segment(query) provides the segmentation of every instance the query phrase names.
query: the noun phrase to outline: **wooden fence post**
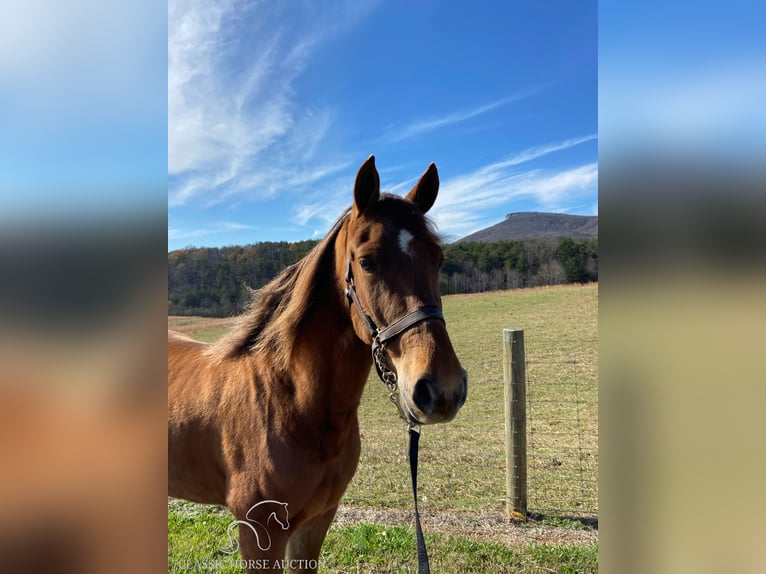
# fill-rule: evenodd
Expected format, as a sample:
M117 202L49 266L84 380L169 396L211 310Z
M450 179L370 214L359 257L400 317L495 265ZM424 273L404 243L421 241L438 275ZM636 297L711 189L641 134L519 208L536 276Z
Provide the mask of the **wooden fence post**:
M503 350L504 364L505 418L506 435L507 495L507 509L509 518L518 517L519 514L525 518L527 514L527 477L526 424L526 369L524 339L524 331L517 329L503 329L504 346Z

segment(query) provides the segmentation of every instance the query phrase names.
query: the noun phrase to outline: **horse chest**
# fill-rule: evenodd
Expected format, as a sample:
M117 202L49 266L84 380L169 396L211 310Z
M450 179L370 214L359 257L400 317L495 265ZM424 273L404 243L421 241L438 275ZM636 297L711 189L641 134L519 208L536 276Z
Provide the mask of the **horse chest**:
M328 509L336 506L342 497L356 470L358 459L358 452L344 459L325 465L319 469L313 480L314 486L313 491L308 498L308 506L318 513L322 513Z

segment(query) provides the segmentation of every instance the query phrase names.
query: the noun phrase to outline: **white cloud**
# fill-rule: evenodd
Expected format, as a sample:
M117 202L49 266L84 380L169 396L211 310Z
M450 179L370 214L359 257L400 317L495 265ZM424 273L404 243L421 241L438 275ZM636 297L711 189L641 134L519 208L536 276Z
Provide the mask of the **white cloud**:
M568 205L597 193L598 163L590 163L578 167L556 171L536 169L520 173L510 173L505 169L495 169L482 168L475 172L444 181L432 215L442 234L461 236L499 221L496 215L488 216L489 211L502 206L506 212L513 211L514 203L523 202L533 204L537 210L561 212L566 211Z
M419 180L422 174L418 174L417 176L409 178L395 184L382 186L382 191L389 193L401 195L406 195Z
M326 230L330 228L341 214L352 204L355 173L346 172L345 175L341 175L330 180L323 181L310 192L306 194L293 205L292 216L292 221L302 227L311 224L320 224ZM381 191L394 194L405 195L415 184L422 175L421 174L393 184L381 184ZM378 170L381 176L400 171L400 165L390 168ZM338 167L338 173L352 164L346 164Z
M168 240L179 240L190 239L213 235L221 233L254 229L254 226L233 222L218 222L205 227L201 227L193 229L168 228Z
M299 202L294 205L292 217L293 222L304 227L310 223L321 225L325 230L329 229L346 208L351 206L354 181L354 176L341 176L323 184L321 187L310 193Z
M471 172L453 177L442 182L437 202L433 210L432 216L443 234L449 236L461 236L498 221L497 209L502 207L506 212L513 211L514 203L523 202L527 205L534 205L536 209L551 211L566 211L573 203L591 199L597 194L598 164L594 162L574 167L553 170L540 168L521 170L518 166L555 152L595 139L595 134L540 146L528 148L505 159L479 168Z
M587 135L525 149L499 161L442 181L437 202L429 214L437 225L440 233L449 240L454 239L498 222L506 213L514 210L514 203L524 202L544 211L565 212L585 202L591 202L597 193L598 166L596 162L559 169L522 169L518 167L547 155L596 139L597 135ZM345 175L323 183L320 187L294 205L292 221L301 226L317 224L327 230L352 200L353 175ZM415 177L393 184L383 186L384 191L404 195L419 178L419 174ZM502 215L498 217L498 208L503 208Z
M395 143L416 137L428 132L469 120L516 101L522 100L539 92L547 86L532 86L500 99L468 109L452 112L439 117L434 117L415 121L407 125L401 126L390 126L386 131L384 139L387 143Z
M257 3L246 0L170 0L168 7L168 174L174 177L169 189L169 205L174 206L202 199L203 203L214 204L234 194L245 193L252 197L269 197L278 188L296 188L313 183L345 167L344 162L321 153L321 146L333 125L333 112L329 108L297 106L294 83L314 56L323 41L348 29L371 10L369 4L360 9L355 2L341 2L320 12L312 4L274 3Z
M497 163L492 166L495 169L517 165L531 161L554 152L563 150L590 141L597 139L597 134L590 134L590 135L564 140L560 142L533 147L528 148L512 156L508 159Z

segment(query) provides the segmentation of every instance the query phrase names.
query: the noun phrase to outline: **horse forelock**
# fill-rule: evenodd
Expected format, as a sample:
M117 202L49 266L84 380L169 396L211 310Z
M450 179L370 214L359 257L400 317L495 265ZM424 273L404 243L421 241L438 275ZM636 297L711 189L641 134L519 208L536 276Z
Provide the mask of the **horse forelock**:
M397 195L382 193L380 199L374 207L369 217L387 222L396 230L396 241L398 241L400 230L405 230L417 239L441 245L441 240L432 221L414 204Z

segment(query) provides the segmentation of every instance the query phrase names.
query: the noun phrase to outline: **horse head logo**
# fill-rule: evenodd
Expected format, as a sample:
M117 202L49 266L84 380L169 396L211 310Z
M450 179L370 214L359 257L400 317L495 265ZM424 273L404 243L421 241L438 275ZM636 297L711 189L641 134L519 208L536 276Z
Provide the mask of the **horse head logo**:
M275 500L266 500L253 505L247 512L244 520L233 520L227 528L227 535L229 539L229 547L220 550L227 554L232 554L238 551L240 547L238 538L231 535L235 527L243 526L248 528L255 537L258 548L262 551L268 551L271 547L271 538L268 531L268 525L272 519L280 526L282 530L287 530L290 526L288 508L288 504Z

